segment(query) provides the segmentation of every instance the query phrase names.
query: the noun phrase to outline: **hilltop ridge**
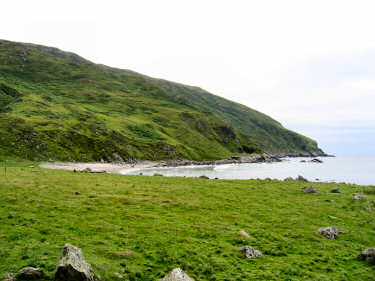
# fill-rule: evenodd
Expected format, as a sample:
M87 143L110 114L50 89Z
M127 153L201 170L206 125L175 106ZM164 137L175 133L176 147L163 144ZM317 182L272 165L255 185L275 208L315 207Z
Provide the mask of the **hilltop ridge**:
M316 142L295 132L285 129L280 123L268 116L245 106L214 95L200 88L149 77L129 70L124 70L93 63L71 52L65 52L55 48L38 45L0 40L0 155L15 155L22 158L37 160L88 161L122 161L138 159L157 160L173 159L212 160L264 152L276 154L297 155L325 155L318 147Z

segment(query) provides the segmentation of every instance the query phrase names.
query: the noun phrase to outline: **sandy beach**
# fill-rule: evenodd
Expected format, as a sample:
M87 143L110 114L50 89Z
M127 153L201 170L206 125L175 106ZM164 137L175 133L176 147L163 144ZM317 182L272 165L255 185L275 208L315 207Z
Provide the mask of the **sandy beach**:
M134 164L125 164L103 163L99 163L95 162L89 163L57 162L49 163L42 163L39 168L54 169L71 170L82 171L86 169L86 168L90 168L93 172L98 172L115 173L119 174L121 170L128 172L140 169L156 167L158 164L158 162L148 161L144 161Z

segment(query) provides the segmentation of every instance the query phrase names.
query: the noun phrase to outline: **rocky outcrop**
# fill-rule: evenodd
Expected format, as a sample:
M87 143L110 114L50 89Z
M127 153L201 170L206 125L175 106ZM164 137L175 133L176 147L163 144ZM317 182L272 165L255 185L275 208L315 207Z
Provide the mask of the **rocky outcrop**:
M81 249L69 244L63 246L59 262L57 267L57 271L55 275L55 281L94 281L94 274L90 264L86 263L81 251Z
M375 264L375 248L369 248L361 252L358 256L359 259L370 263Z
M332 227L327 227L318 229L315 233L323 236L329 239L336 239L339 235L342 232L340 232L338 227L334 226L330 226Z
M311 186L307 186L303 188L302 191L302 192L307 193L312 193L310 194L318 195L318 189L316 189Z
M43 278L44 276L44 271L38 268L28 267L27 267L20 270L17 275L17 280L38 280Z
M331 191L331 193L341 193L341 190L338 188L333 188Z
M15 276L14 274L6 273L3 277L3 279L1 280L6 281L13 281L15 280Z
M253 248L254 247L247 246L246 246L239 248L237 251L241 252L244 257L248 259L252 259L260 257L262 257L262 255L260 251Z
M167 275L161 280L164 281L193 281L195 280L191 278L180 268L175 268Z
M315 158L311 160L308 162L315 163L324 163L321 159Z

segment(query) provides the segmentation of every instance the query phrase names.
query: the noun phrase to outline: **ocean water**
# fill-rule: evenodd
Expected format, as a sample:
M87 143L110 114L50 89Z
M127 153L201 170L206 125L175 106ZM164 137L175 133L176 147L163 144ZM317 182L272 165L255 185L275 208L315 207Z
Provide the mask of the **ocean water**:
M306 178L310 181L333 182L340 182L353 183L363 185L375 185L375 155L339 155L335 157L323 157L319 158L325 163L320 163L300 162L304 160L308 161L314 158L285 158L282 162L272 163L233 164L220 165L200 166L167 167L157 168L141 169L129 172L122 171L121 174L131 174L136 175L141 173L144 175L152 175L159 172L165 176L175 176L198 177L202 175L206 175L210 178L229 179L254 179L258 178L262 179L269 178L282 180L288 177L296 177L300 175Z

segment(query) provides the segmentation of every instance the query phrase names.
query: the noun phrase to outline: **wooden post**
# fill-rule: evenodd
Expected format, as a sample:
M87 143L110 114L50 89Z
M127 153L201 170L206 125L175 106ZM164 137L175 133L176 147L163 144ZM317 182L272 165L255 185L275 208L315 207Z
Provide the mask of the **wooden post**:
M9 161L6 160L3 162L5 163L4 166L5 164L4 168L6 174L7 165L7 162Z

